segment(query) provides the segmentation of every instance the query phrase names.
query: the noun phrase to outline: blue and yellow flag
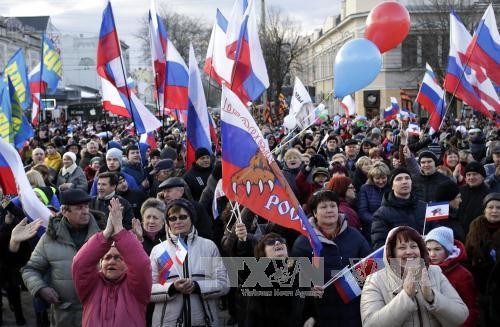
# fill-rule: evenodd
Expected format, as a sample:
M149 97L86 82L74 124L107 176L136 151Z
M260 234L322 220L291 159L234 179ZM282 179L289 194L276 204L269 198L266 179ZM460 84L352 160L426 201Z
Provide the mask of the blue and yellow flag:
M43 35L42 40L42 46L43 50L42 57L43 66L37 65L30 74L29 79L31 91L33 93L38 93L42 92L48 94L53 94L56 92L58 83L62 76L62 63L58 51L50 39Z
M24 49L19 49L11 58L8 62L5 68L4 73L4 83L9 84L7 80L9 77L15 90L16 96L20 105L23 111L29 108L31 104L31 95L29 87L29 83L25 61L24 53Z
M8 75L8 82L10 99L11 109L12 116L10 130L11 128L11 139L9 143L13 144L17 149L21 149L29 138L33 137L34 135L33 129L25 115L23 110L21 106L21 101L9 75Z
M0 74L0 138L4 139L6 142L10 142L11 138L11 122L12 118L11 111L10 94L8 84L4 80L4 76Z

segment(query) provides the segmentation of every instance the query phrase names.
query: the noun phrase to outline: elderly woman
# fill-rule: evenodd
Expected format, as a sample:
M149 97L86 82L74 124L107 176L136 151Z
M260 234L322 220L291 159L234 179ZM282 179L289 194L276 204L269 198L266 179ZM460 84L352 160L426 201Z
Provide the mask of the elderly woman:
M195 209L188 200L181 198L170 202L167 207L166 240L155 246L151 252L150 259L152 270L153 284L151 301L155 303L155 307L153 315L153 326L174 326L178 325L189 326L219 326L217 299L228 292L228 277L217 247L212 241L199 236L192 223L195 218ZM185 246L189 252L186 257L181 255Z
M483 199L484 214L474 219L470 225L466 240L466 249L470 263L471 271L474 277L476 285L480 294L480 306L483 311L483 324L486 326L500 325L500 314L498 309L500 306L500 193L491 193Z
M72 275L76 290L83 307L82 326L145 326L145 309L150 298L151 286L151 269L148 258L141 245L133 234L123 228L122 224L123 216L123 209L118 199L114 198L110 203L110 213L104 231L94 234L82 247L77 253L73 260L72 267Z
M141 228L134 228L134 232L138 235L138 237L143 239L143 247L147 254L150 255L153 248L163 240L166 238L165 227L165 215L166 207L164 202L155 198L149 198L142 204L141 209L142 224Z
M278 271L286 271L292 280L273 281L271 287L259 287L255 289L260 295L248 297L248 302L243 314L246 314L245 322L247 327L274 326L304 326L304 322L308 320L312 322L318 318L313 316L316 314L315 306L311 298L304 301L304 297L299 296L302 290L304 294L309 294L305 288L299 288L299 280L298 276L294 276L294 272L297 268L295 263L292 259L288 258L288 252L286 240L277 233L270 233L263 236L257 244L255 248L255 257L261 262L267 262L265 271L267 276L275 276ZM322 293L322 289L319 287L315 287L312 293L316 292L319 297ZM286 294L289 296L280 296L276 294ZM249 289L244 289L243 292L250 291Z
M292 149L287 150L284 156L284 161L283 174L287 180L294 193L297 198L300 197L300 192L297 186L295 179L299 172L302 166L302 155L300 151L294 148L290 148Z
M77 188L87 192L87 181L84 173L82 169L77 166L76 159L77 161L76 155L72 152L66 152L63 156L63 166L59 172L56 184L60 192L61 191Z
M370 251L369 245L360 232L353 228L348 226L347 221L339 213L339 198L334 192L327 190L317 192L312 196L308 207L312 213L311 221L315 232L322 244L322 250L320 255L324 260L324 276L328 278L332 276L332 272L339 271L350 264L349 259L366 257ZM346 304L342 299L334 286L325 289L324 294L318 305L318 321L320 326L344 327L361 325L358 298ZM312 257L312 249L309 242L305 236L301 235L296 240L292 249L292 257Z
M363 326L460 326L466 319L468 315L468 309L456 291L437 266L429 266L429 257L424 241L418 232L407 226L401 226L392 229L387 236L384 252L384 258L385 268L369 275L366 280L362 291L360 308Z
M383 195L390 190L390 188L387 183L390 172L389 167L383 163L377 163L372 167L368 173L368 180L360 189L359 193L357 195L357 204L358 214L361 219L363 234L371 244L371 225L375 211L379 208L382 202Z

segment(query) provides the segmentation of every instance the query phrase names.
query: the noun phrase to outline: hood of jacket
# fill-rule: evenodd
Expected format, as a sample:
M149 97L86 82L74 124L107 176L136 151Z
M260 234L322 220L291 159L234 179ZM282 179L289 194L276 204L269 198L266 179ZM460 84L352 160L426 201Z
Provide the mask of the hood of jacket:
M391 229L388 233L384 247L384 253L383 260L386 267L390 271L397 276L400 280L402 278L394 271L394 267L390 266L390 259L395 257L392 249L390 245L394 240L397 234L402 231L407 230L414 230L410 227L406 226L401 226ZM424 260L427 267L430 261L428 253L426 247L424 239L421 236L417 241L418 246L420 250L420 255Z
M466 261L467 259L467 255L466 253L464 244L458 240L454 240L454 248L452 253L442 262L439 265L444 272L446 272L451 270L458 265Z

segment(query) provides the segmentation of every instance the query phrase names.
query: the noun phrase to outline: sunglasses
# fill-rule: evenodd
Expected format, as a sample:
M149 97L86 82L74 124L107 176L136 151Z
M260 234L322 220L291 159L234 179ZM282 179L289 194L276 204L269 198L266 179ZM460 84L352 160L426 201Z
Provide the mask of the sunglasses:
M190 217L187 215L179 215L178 217L176 216L169 216L167 217L168 221L173 222L177 221L178 220L182 220L180 221L186 220Z
M286 240L283 238L271 238L273 239L268 239L264 241L264 244L267 246L272 246L276 244L276 242L277 242L284 245L286 244Z

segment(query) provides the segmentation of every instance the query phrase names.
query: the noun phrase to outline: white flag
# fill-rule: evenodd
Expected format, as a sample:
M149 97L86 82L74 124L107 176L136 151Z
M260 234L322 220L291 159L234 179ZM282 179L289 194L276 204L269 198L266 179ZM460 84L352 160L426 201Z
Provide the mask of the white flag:
M296 116L299 112L304 104L311 103L312 103L312 100L308 92L297 76L295 79L295 83L290 105L290 113Z

